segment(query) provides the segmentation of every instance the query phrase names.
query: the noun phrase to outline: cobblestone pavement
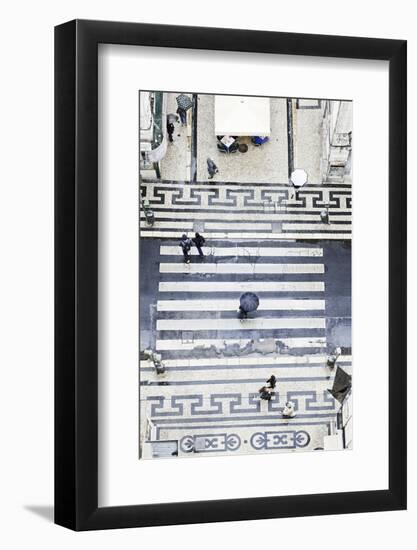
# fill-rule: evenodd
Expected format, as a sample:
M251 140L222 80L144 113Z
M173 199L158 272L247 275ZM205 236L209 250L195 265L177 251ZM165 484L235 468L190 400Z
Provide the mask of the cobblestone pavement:
M211 157L219 168L219 172L212 181L233 182L288 182L288 156L287 133L286 99L278 98L271 98L271 134L270 141L260 147L256 147L251 143L249 138L238 140L249 145L248 153L223 154L218 151L216 143L214 112L214 95L205 95L199 94L197 104L197 181L206 181L208 176L206 158Z
M323 177L321 161L323 110L321 100L293 100L291 109L292 117L293 152L291 157L288 146L287 105L287 98L270 98L271 132L270 141L256 148L248 137L240 137L239 142L248 144L247 153L223 154L218 151L215 133L215 95L198 94L197 99L197 109L195 114L197 121L195 135L192 131L192 112L189 111L187 126L175 123L174 142L169 144L166 155L161 162L161 176L162 180L188 181L192 179L191 167L192 147L192 140L196 141L196 181L203 182L208 180L207 157L212 158L220 170L211 181L250 183L261 183L265 181L272 183L289 182L289 162L293 164L292 168L302 168L307 172L309 185L321 185ZM177 108L176 99L177 93L167 93L167 113L175 113Z
M175 131L173 135L173 142L168 144L167 152L161 163L161 175L162 179L170 179L183 181L190 180L190 162L191 132L189 126L182 126L180 122L175 122ZM175 114L177 108L176 97L179 93L167 93L167 114Z
M176 238L182 231L197 231L204 232L212 239L234 239L241 238L258 240L283 239L351 239L351 187L350 183L340 184L327 184L323 186L305 186L295 194L292 186L266 183L256 185L232 184L218 182L193 184L177 182L144 181L142 185L142 195L149 203L155 213L156 223L149 228L142 219L142 237ZM325 211L328 204L329 222L324 224L320 214Z
M291 200L289 186L264 184L242 186L219 182L213 185L172 182L142 182L143 190L156 214L155 227L148 227L141 219L140 262L141 350L149 347L161 354L165 369L163 374L156 373L153 363L142 357L140 368L140 444L142 458L150 458L171 449L180 457L298 451L321 449L338 410L337 404L327 389L332 387L334 373L326 365L327 354L337 345L342 347L341 367L351 374L350 301L350 186L306 188L303 196ZM194 231L201 231L207 239L204 259L199 258L194 247L190 264L184 264L178 242L183 231L192 236ZM240 294L250 290L260 297L259 309L248 319L241 321L236 317ZM258 390L273 373L279 379L270 401L260 400ZM281 194L285 209L265 209L264 200ZM321 224L319 213L328 198L330 202L330 228ZM281 414L287 400L295 403L296 418L286 419Z
M300 168L306 171L308 175L308 183L315 185L321 185L323 175L321 171L322 143L322 129L323 115L322 106L320 100L298 100L293 102L293 120L294 142L294 168Z

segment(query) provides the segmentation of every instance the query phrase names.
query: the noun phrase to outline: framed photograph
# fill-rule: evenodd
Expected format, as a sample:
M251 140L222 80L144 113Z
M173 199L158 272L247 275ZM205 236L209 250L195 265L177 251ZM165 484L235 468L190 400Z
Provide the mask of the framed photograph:
M76 530L85 530L394 510L406 509L406 41L396 40L76 20L55 28L55 238L56 276L55 382L55 523Z

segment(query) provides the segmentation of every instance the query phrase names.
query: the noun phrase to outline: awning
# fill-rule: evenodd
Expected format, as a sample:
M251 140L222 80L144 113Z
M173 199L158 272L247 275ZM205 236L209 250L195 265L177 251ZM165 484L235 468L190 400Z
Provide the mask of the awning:
M255 136L268 136L271 134L270 123L270 99L266 98L235 96L215 95L215 135Z

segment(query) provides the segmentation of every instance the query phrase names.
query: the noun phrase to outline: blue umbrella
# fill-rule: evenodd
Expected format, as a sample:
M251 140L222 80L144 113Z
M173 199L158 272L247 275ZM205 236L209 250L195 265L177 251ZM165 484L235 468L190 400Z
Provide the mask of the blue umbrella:
M243 294L242 294L240 298L240 309L247 313L253 311L254 311L258 308L259 304L259 299L257 295L251 292L247 292Z

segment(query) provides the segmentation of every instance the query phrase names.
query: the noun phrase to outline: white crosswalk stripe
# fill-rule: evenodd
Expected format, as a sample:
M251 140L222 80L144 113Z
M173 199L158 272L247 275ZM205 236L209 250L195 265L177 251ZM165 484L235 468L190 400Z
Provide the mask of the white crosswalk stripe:
M157 311L176 311L180 312L191 311L237 311L237 303L236 299L223 300L219 299L207 300L202 300L196 299L194 300L159 300L157 303ZM325 310L325 300L307 299L262 299L259 304L258 311L291 310Z
M259 293L266 292L324 292L324 282L319 281L307 282L301 282L297 281L289 282L262 281L222 282L191 281L187 282L183 281L174 281L170 282L159 282L159 292L242 292L251 291Z
M182 263L160 263L160 273L191 273L230 274L303 274L324 273L324 264L280 264L252 263L236 263L232 264L220 263L192 264L186 264Z
M323 248L305 248L301 247L297 248L287 247L264 247L242 246L236 246L220 247L208 245L204 247L205 254L221 257L231 256L236 257L246 257L250 256L267 257L271 257L275 258L280 257L323 257ZM180 246L168 246L160 245L160 253L162 256L167 255L177 256L180 252ZM190 250L191 255L198 255L198 250L194 247Z
M168 319L158 320L156 326L157 330L161 331L165 330L170 331L193 331L244 330L292 329L307 328L325 328L325 319L312 317L310 318L262 318L246 319L242 320L238 319Z
M327 224L319 223L321 224L291 223L282 223L282 229L294 232L295 231L321 231L325 232L331 230L344 231L348 231L350 232L352 228L350 224L336 224L338 225Z

